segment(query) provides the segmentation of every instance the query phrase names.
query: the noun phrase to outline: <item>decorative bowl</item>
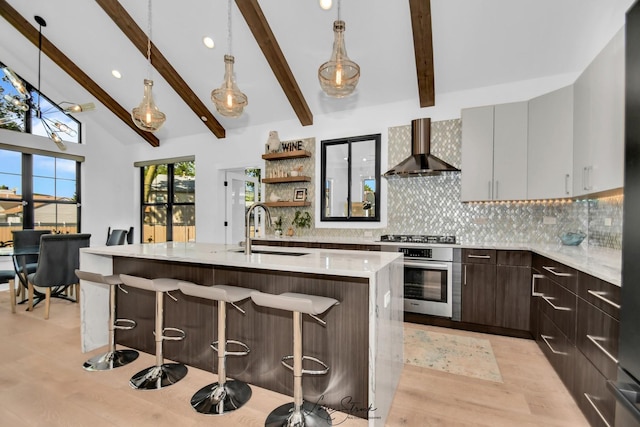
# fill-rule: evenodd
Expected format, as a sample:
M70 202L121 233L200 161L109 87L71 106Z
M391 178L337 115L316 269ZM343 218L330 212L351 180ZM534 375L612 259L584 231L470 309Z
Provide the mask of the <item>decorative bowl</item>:
M569 246L576 246L580 245L586 236L583 232L579 231L577 232L568 232L562 233L559 237L562 243L563 244Z

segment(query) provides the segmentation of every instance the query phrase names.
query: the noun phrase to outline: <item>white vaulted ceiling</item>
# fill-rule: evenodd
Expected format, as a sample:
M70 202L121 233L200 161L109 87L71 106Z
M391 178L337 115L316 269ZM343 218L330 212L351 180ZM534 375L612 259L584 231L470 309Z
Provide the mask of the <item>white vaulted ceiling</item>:
M624 13L634 0L431 0L436 107L439 95L500 84L581 71L624 23ZM259 4L313 116L407 100L419 103L410 14L408 0L342 0L342 17L346 22L345 36L348 55L361 66L361 78L355 95L345 99L330 99L320 91L316 69L329 58L333 41L332 24L337 15L336 0L332 10L323 11L316 0L260 0ZM153 0L153 42L193 91L226 130L230 130L267 123L298 119L235 2L232 7L233 31L233 53L236 58L236 76L239 87L249 97L249 105L240 119L228 119L218 114L210 99L210 91L221 84L224 71L223 56L227 51L227 0ZM33 15L40 15L48 22L42 33L123 107L128 110L138 104L142 96L142 82L148 73L146 59L94 0L7 0L34 27ZM167 114L167 123L156 135L160 139L210 132L162 77L154 70L154 95L159 108ZM41 91L56 101L95 102L98 110L92 113L109 128L115 124L114 115L50 60L43 56ZM0 18L0 60L35 85L37 78L37 49L4 19ZM121 4L142 30L147 31L147 0L119 0ZM213 37L217 47L211 51L203 46L202 37L206 35ZM124 75L119 81L111 76L111 69L117 69Z

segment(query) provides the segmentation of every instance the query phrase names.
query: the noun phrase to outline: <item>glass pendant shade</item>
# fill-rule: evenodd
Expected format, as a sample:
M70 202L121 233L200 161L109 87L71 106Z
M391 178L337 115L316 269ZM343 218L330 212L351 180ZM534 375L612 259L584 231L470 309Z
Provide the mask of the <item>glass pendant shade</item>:
M236 84L233 70L234 56L230 55L224 55L225 69L224 81L220 88L213 90L211 94L211 98L216 107L217 111L224 116L235 118L242 115L244 107L248 106L248 99L246 95L240 91Z
M143 98L140 104L132 110L131 116L136 126L144 131L150 132L154 132L160 129L166 120L166 115L160 111L153 100L152 91L153 81L149 79L144 79L144 93Z
M336 20L333 27L334 33L334 40L333 49L330 60L321 65L318 71L318 77L322 90L329 96L339 98L345 97L351 95L355 89L359 80L360 74L360 67L354 62L348 58L344 40L345 22L341 20Z

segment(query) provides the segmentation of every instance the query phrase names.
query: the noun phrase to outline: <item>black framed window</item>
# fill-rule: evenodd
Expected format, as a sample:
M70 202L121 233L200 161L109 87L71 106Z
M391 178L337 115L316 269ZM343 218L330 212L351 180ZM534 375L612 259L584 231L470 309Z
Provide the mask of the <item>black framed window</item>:
M81 123L65 111L59 106L27 81L17 76L24 82L32 100L27 103L28 109L24 111L11 103L11 98L17 97L18 93L2 70L6 66L0 61L0 128L41 136L48 137L42 121L45 121L52 130L66 143L81 143ZM69 128L69 133L59 131L55 123Z
M178 241L187 242L195 239L195 160L187 160L172 163L148 164L140 167L142 187L141 192L141 217L142 229L141 238L143 243L156 243L172 241Z
M46 229L58 233L76 233L80 231L81 206L80 199L80 166L81 162L73 159L4 149L0 149L0 242L12 240L11 231L25 229Z
M324 187L321 209L321 221L367 221L380 222L380 164L381 134L374 134L360 136L321 141L321 181Z

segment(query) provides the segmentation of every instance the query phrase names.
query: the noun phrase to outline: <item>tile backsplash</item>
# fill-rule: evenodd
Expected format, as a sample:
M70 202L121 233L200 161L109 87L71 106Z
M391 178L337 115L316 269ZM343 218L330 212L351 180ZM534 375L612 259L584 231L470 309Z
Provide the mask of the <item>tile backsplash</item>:
M517 243L523 242L542 243L557 243L561 232L581 230L589 235L583 244L621 250L622 224L622 196L573 201L569 200L468 203L460 203L461 173L453 173L439 176L404 178L392 178L388 180L387 210L388 226L384 229L309 229L303 234L323 237L363 237L364 231L371 231L375 239L383 234L454 234L460 243L492 243L496 242ZM432 153L455 166L460 167L462 142L461 120L432 121ZM384 170L397 164L410 154L411 140L411 126L397 126L388 129L388 167L382 166Z

